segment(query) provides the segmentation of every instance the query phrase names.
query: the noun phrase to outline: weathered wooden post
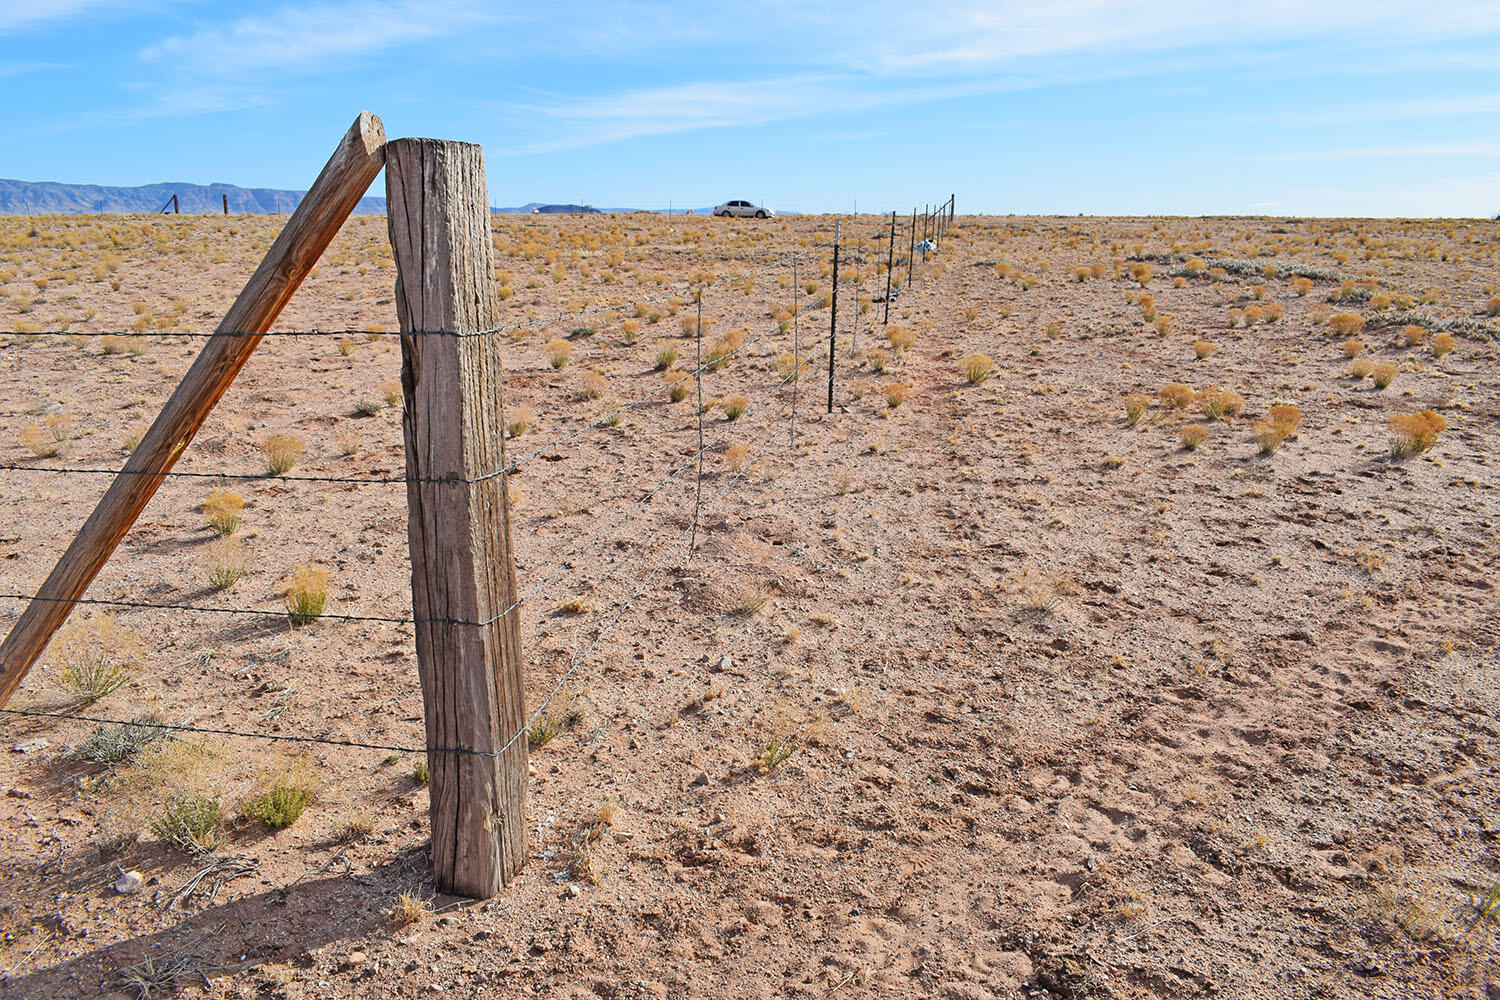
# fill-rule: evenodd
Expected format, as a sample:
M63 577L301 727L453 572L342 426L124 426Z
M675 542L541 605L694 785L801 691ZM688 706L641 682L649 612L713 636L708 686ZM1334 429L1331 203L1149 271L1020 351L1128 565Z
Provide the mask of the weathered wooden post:
M519 621L513 606L517 592L510 540L501 395L501 338L491 335L466 336L497 325L498 305L483 154L478 145L428 139L401 139L386 144L386 171L390 238L398 271L395 298L401 331L409 538L418 666L423 694L430 776L432 853L435 883L440 892L477 898L491 897L520 871L526 850L525 802L528 766Z
M0 645L0 707L4 705L153 495L282 310L384 165L385 133L379 117L361 112L216 330L51 573Z

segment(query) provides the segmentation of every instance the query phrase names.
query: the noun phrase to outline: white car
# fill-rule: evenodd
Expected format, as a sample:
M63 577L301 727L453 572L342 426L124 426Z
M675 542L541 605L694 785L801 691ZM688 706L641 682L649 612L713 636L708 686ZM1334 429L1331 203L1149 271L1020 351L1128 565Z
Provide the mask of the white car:
M720 217L744 217L765 218L775 215L773 211L744 200L732 200L715 207L713 214Z

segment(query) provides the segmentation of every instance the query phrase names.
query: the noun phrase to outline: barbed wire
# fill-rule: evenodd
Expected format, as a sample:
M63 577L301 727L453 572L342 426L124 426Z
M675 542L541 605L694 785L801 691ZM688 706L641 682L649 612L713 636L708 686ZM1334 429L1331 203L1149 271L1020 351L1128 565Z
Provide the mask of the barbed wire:
M319 737L277 734L153 721L142 717L128 719L29 709L0 708L0 712L15 716L79 721L99 725L137 726L168 731L375 750L401 754L444 753L498 758L530 732L567 682L635 603L661 570L670 554L696 527L698 520L696 516L663 550L644 577L587 645L572 657L568 668L555 680L542 700L505 744L493 751L459 747L419 747ZM760 446L730 478L719 492L703 504L703 510L711 509L741 481L751 467L790 428L780 427L761 441ZM795 370L782 380L777 389L800 375L800 370Z
M562 434L521 457L508 462L501 468L472 477L454 476L351 476L180 470L159 471L93 467L32 465L16 462L0 463L0 471L45 474L86 474L120 476L131 475L148 477L280 482L314 482L340 484L451 483L476 484L515 471L523 464L584 434L607 424L634 408L649 402L675 386L721 367L735 356L776 332L784 332L783 325L779 323L763 330L737 346L698 364L693 370L645 395L632 400L583 426L566 431L560 426L553 433ZM835 294L831 289L808 308L817 308Z
M702 512L712 508L744 478L749 469L787 432L795 446L796 390L804 369L813 367L813 361L803 362L794 345L793 369L745 411L760 407L789 383L793 383L793 409L790 423L764 438L755 453L738 466L723 487L704 504L700 496L688 525L667 544L649 570L585 647L574 654L567 669L554 681L539 704L501 747L492 751L469 748L417 747L318 737L284 735L136 719L116 719L71 713L5 708L0 711L13 716L63 719L103 725L135 725L169 731L316 744L399 753L449 753L498 757L527 735L568 681L642 595L683 539L695 539ZM213 478L267 479L318 482L475 482L501 475L679 384L692 377L700 382L704 371L720 366L729 357L777 330L785 332L786 324L780 323L705 364L700 352L695 370L536 450L504 468L474 480L455 477L398 477L364 478L328 476L246 475L199 472L137 473L147 475ZM704 445L699 402L699 447L688 460L670 473L603 530L594 534L561 558L551 574L531 586L507 608L482 623L442 618L420 619L390 616L325 613L297 618L412 624L420 622L485 627L508 615L566 569L573 557L614 532L624 521L648 504L682 472L698 463L701 490L701 458L733 430L731 426ZM2 593L0 598L263 616L276 616L292 612L176 605L147 602L82 598L65 599ZM764 267L698 288L695 295L700 312L696 334L701 345L702 333L701 308L703 292L740 281L790 261L795 269L796 260L832 243L820 243ZM665 296L659 299L573 312L557 317L455 335L480 336L616 310L675 297ZM122 474L126 471L11 464L0 466L5 471ZM859 271L856 260L855 275L856 296L851 343L846 356L852 355L857 336ZM801 310L794 290L793 332L796 339ZM815 306L835 294L842 281L835 272L830 290ZM825 382L830 389L836 376L831 371ZM63 332L59 336L104 336ZM161 336L193 336L161 332ZM302 333L276 333L296 337Z
M722 288L762 274L830 246L832 242L820 242L756 268L725 278L695 286L690 282L687 289L647 298L592 307L471 331L388 331L397 336L448 336L462 338L489 336L539 326L555 325L585 317L661 303ZM230 331L114 331L12 330L0 331L2 337L84 337L229 338L294 337L330 336L343 337L367 336L372 333L383 336L389 332L351 329L327 330L275 330L258 333Z
M711 441L702 446L684 463L671 472L606 528L578 545L562 557L554 571L532 586L504 610L485 620L470 620L441 617L424 618L349 614L330 612L294 615L299 620L323 620L401 624L429 623L473 627L488 627L508 615L544 586L557 578L566 567L565 563L611 533L628 518L655 498L673 479L697 463L732 431L727 428ZM0 592L0 599L117 607L148 610L176 610L193 612L229 614L253 617L277 617L293 615L291 611L176 604L101 598L63 598ZM745 413L752 412L764 404L796 377L799 371L794 370L762 396L746 406Z

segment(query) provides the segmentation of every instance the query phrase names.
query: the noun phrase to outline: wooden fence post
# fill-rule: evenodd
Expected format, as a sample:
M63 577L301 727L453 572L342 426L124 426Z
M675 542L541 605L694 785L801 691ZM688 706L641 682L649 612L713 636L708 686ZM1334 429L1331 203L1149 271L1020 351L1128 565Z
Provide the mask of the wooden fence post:
M0 706L4 706L26 674L158 488L224 392L232 382L286 304L383 166L385 134L379 117L361 112L208 342L40 589L0 645Z
M516 611L489 621L513 605L517 592L510 540L501 400L501 339L495 335L462 336L496 326L498 307L483 152L476 144L426 139L402 139L387 143L386 170L390 237L398 272L395 297L402 336L402 376L414 617L430 772L432 858L436 886L440 892L477 898L491 897L520 871L526 851L525 803L528 763L519 623Z

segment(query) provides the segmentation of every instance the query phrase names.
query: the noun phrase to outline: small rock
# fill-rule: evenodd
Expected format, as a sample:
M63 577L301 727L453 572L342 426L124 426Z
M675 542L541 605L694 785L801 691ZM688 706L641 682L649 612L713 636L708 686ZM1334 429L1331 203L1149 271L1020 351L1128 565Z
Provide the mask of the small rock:
M20 753L30 753L44 748L49 745L48 741L44 738L39 738L18 744L13 747L13 752Z
M132 870L127 872L122 872L117 880L112 884L112 888L118 893L124 895L132 894L138 891L142 886L144 879L140 872Z
M576 898L583 894L583 888L576 883L571 883L567 885L566 890L567 894L571 897Z
M7 798L24 799L29 799L32 797L30 792L17 788L8 788L5 794Z
M1368 976L1384 976L1384 971L1373 954L1366 954L1355 961L1352 967L1357 974Z
M441 926L453 926L457 921L455 917L451 915L444 915L438 919L437 923Z
M730 654L724 654L719 658L717 665L716 670L722 672L730 670L733 664Z
M701 772L689 783L689 787L703 787L709 785L709 778L706 772Z
M344 964L351 967L356 967L364 964L367 960L367 954L361 951L355 950L347 954L344 960Z

